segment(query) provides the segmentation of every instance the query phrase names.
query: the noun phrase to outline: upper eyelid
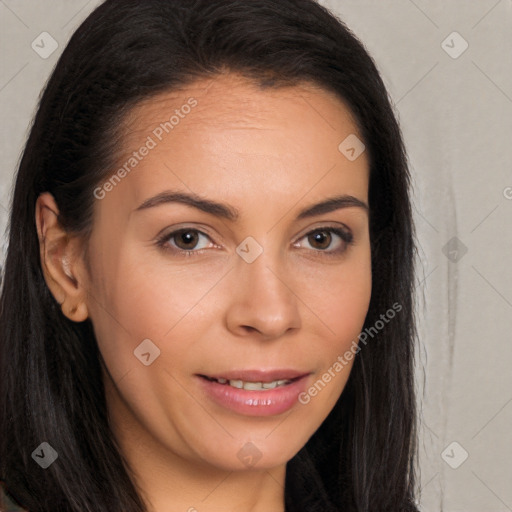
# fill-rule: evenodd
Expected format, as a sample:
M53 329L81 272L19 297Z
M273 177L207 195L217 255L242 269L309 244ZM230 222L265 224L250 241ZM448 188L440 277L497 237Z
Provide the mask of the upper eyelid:
M309 228L304 232L298 236L298 240L309 234L313 232L325 230L327 231L330 230L340 230L345 231L348 235L353 236L353 231L349 227L342 223L339 223L336 225L323 224L313 228Z

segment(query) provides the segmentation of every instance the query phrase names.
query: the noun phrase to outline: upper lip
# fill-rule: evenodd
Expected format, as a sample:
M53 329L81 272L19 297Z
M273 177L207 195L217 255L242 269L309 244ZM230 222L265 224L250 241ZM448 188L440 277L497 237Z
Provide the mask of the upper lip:
M307 375L311 372L292 369L269 369L265 370L257 369L247 369L243 370L230 370L213 374L198 374L198 375L212 379L241 380L245 382L271 382L277 380L290 380L299 378Z

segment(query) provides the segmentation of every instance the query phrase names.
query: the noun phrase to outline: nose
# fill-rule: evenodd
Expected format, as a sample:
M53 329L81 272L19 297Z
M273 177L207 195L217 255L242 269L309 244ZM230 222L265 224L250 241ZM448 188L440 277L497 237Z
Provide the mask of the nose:
M226 320L227 328L234 334L238 336L255 336L255 332L262 339L276 339L293 330L301 327L301 318L298 306L298 300L293 281L283 269L271 256L264 252L255 261L248 263L240 258L231 276L233 293L226 314Z

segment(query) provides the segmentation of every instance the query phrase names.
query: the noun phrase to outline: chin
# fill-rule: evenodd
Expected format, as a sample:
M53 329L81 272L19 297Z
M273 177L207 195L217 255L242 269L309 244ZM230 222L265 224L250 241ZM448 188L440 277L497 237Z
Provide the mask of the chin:
M286 431L290 429L289 425L285 432L280 432L281 425L273 426L274 430L267 428L246 429L243 435L233 433L232 438L227 434L220 437L212 438L210 442L205 443L205 435L200 443L194 443L196 453L198 457L212 466L225 471L268 470L285 465L290 460L300 451L314 431L302 432L298 431L296 424L292 425L291 420L284 418L281 423L290 422L294 431L293 437Z

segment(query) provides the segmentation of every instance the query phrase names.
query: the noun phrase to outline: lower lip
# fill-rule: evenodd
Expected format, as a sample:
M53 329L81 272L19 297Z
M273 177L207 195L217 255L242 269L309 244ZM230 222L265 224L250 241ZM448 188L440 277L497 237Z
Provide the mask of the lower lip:
M291 409L298 401L298 395L305 389L306 379L307 375L293 381L289 384L269 390L261 391L254 391L236 388L227 384L221 384L215 381L210 381L202 377L198 376L202 387L209 398L222 407L229 409L237 413L249 416L265 416L278 415Z

